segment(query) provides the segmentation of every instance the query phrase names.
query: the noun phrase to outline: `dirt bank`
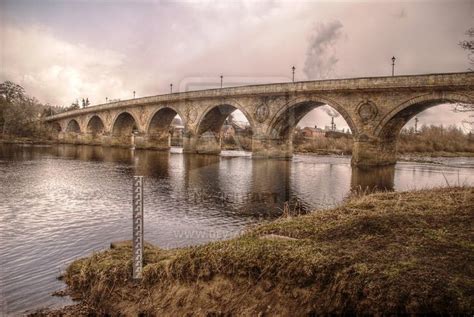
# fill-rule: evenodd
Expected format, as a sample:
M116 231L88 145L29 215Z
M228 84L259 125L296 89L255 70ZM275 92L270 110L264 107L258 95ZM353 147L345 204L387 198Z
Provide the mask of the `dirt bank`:
M73 294L82 299L83 307L96 314L103 314L135 316L139 314L162 316L241 316L304 316L318 314L431 314L473 314L474 307L474 187L466 187L399 193L381 193L353 198L337 208L315 212L309 215L281 219L252 229L238 238L184 249L163 250L150 245L146 246L144 276L140 284L131 280L131 247L128 243L117 244L113 248L73 262L66 271L64 279ZM49 312L53 315L61 312Z

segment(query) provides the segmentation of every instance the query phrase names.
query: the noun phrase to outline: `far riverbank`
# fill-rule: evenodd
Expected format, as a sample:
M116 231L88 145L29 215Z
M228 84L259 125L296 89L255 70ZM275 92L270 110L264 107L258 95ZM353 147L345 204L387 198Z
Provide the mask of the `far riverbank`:
M420 162L419 157L474 157L474 152L456 152L436 151L434 152L416 152L399 154L399 160ZM35 139L29 138L10 138L6 139L0 139L0 144L7 144L30 145L49 145L68 144L66 143L61 143L56 140ZM351 155L351 153L338 150L323 149L311 151L296 149L294 153L296 154L313 155L319 156L336 155ZM223 146L223 150L242 150L240 147L232 146Z
M60 143L56 140L39 139L31 138L27 138L14 137L10 138L3 138L5 139L0 138L0 144L9 144L28 145L49 145L58 144Z

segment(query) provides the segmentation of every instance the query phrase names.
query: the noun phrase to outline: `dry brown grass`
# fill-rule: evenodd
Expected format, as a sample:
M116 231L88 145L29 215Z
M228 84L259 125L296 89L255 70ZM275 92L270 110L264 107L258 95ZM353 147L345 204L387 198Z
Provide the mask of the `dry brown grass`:
M182 249L163 250L147 245L143 281L138 283L131 280L131 249L129 245L123 245L71 263L65 275L65 280L71 290L99 313L134 315L141 313L152 315L254 315L262 314L288 316L299 316L315 314L346 314L350 313L371 314L471 314L474 310L474 188L450 188L401 193L381 193L353 198L340 207L297 217L284 218L258 227L235 239ZM280 239L261 238L272 236Z
M222 139L222 143L221 145L222 149L227 150L238 150L251 151L252 149L252 140L251 136L241 135L235 135L234 137L224 138Z
M453 126L448 127L436 126L422 126L418 133L414 133L413 129L403 129L398 137L397 148L398 153L403 154L413 154L427 156L470 156L474 155L474 136L463 133L460 129ZM350 155L352 152L353 139L349 138L339 138L321 137L313 139L299 138L295 136L294 141L295 152L308 153L331 154L333 153Z
M415 134L413 130L402 130L398 141L397 148L399 153L431 153L435 152L440 153L474 153L474 137L463 133L460 129L453 126L449 127L431 126L423 126L418 133Z
M307 153L332 154L340 154L351 155L352 153L353 140L350 138L340 138L320 137L315 139L295 138L293 142L294 144L294 148L296 152Z

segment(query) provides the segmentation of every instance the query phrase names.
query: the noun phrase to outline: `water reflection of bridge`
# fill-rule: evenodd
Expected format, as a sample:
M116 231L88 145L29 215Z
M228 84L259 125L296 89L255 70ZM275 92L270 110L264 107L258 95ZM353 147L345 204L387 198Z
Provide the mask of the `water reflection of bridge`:
M79 146L63 145L42 149L49 154L86 161L97 161L123 163L125 173L148 176L147 181L157 183L149 187L152 191L159 185L162 194L176 201L177 207L184 203L213 210L225 217L263 217L274 215L276 210L281 210L284 203L289 201L290 209L298 209L303 213L316 207L321 208L332 206L344 197L336 197L331 188L347 188L346 193L356 190L367 192L378 190L394 190L395 166L389 166L366 169L350 167L349 162L331 164L323 169L316 164L298 164L290 160L255 160L241 157L237 159L208 155L184 155L167 152L106 148L98 146ZM348 172L353 172L349 182L347 176ZM333 184L329 186L323 186L324 182Z

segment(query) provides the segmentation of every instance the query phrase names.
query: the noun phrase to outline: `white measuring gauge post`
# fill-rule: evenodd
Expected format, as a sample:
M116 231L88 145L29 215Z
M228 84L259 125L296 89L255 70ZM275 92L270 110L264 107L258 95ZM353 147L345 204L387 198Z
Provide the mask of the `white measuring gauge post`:
M143 176L134 176L133 183L133 225L132 242L133 264L133 279L141 279L142 277L143 264L144 250L144 234L143 232L144 228L143 205Z

